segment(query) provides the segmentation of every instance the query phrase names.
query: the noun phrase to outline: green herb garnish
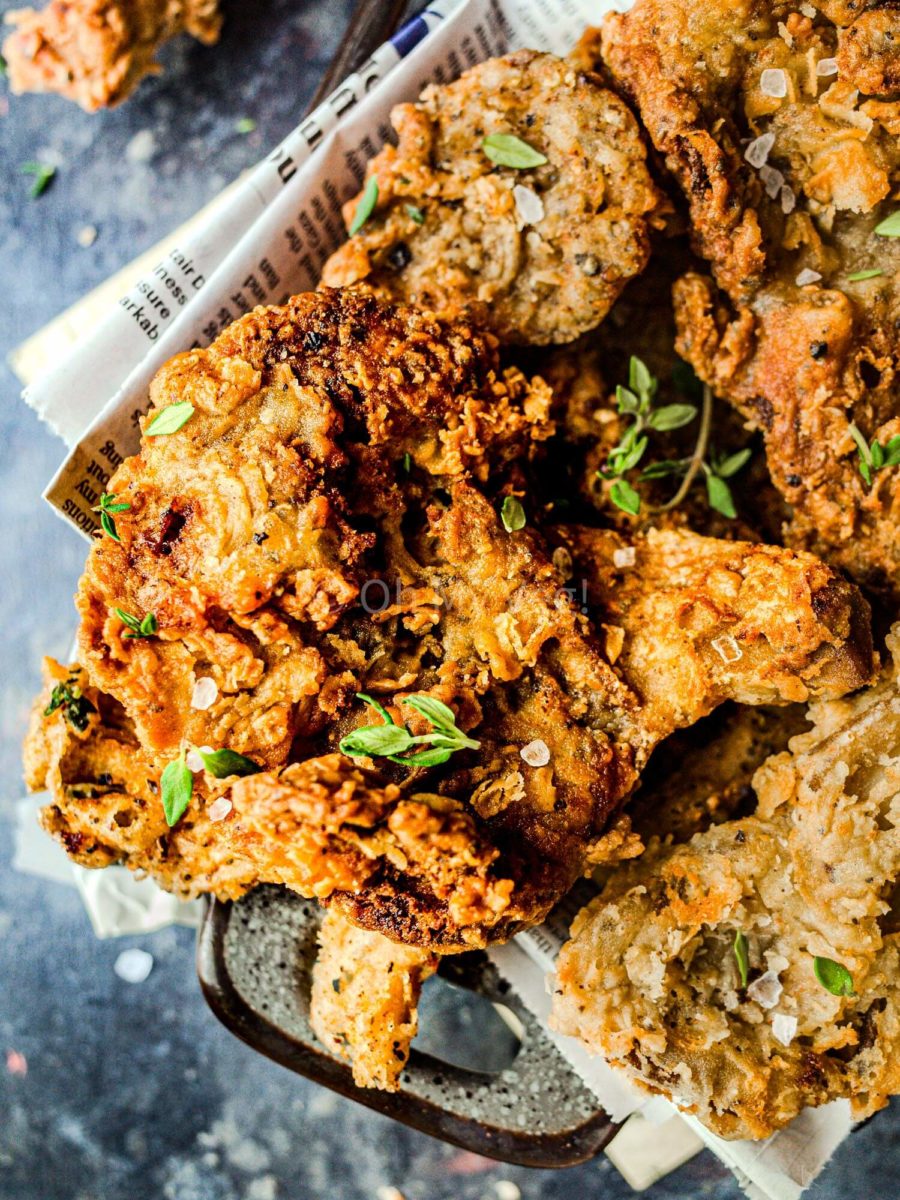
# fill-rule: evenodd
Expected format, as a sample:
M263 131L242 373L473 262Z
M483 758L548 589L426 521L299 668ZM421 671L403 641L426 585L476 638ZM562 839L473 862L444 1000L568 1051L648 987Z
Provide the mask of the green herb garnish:
M56 169L53 165L37 162L28 162L21 165L20 173L33 176L34 180L30 192L31 198L37 198L46 190L56 173Z
M897 210L879 223L875 228L874 234L884 237L900 237L900 210Z
M408 215L416 225L422 225L425 221L425 213L421 208L412 204L407 204L405 207Z
M161 793L165 818L169 827L174 826L185 812L191 799L193 790L193 776L185 761L184 749L178 758L169 763L165 768L161 777Z
M236 132L242 134L248 134L254 131L257 127L257 122L252 117L244 117L237 120L234 127Z
M745 934L739 929L735 935L733 946L733 951L741 981L741 988L747 988L749 969L749 963L748 942Z
M852 975L845 966L826 957L815 956L813 966L816 979L830 993L837 996L852 996L856 994L854 990Z
M373 175L368 180L355 210L353 220L349 228L349 235L353 236L361 230L373 212L377 203L379 195L379 187L377 178Z
M78 732L84 732L88 727L90 715L97 711L95 706L82 693L80 686L72 678L67 682L56 684L52 689L50 699L43 715L48 717L61 708L67 721Z
M121 609L115 606L114 611L130 632L126 633L123 637L138 639L152 637L158 632L158 623L154 614L149 613L141 620Z
M144 431L145 436L160 436L172 434L181 429L193 415L195 411L193 404L183 401L168 406L159 411Z
M412 458L410 453L406 452L403 456L401 463L402 468L405 473L409 474L412 466Z
M342 739L339 747L341 752L349 756L387 757L391 761L407 766L429 767L447 762L453 752L466 748L478 749L481 743L465 735L457 726L455 712L442 702L430 696L417 694L403 697L400 703L406 705L427 719L433 726L433 732L415 736L404 726L397 725L384 707L372 697L361 693L356 697L373 707L383 719L384 724L360 727ZM431 749L418 751L406 757L399 757L416 745L429 745Z
M548 162L547 157L524 141L513 134L494 133L487 136L482 143L482 148L486 156L497 165L518 169L526 169L540 166Z
M113 514L130 510L130 503L124 502L117 502L115 494L111 493L102 493L100 503L91 510L100 514L100 524L105 534L117 542L121 542L116 526Z
M878 268L863 270L850 274L846 277L848 281L863 281L883 275L883 270Z
M204 765L205 769L217 779L225 779L233 776L244 777L262 772L264 768L252 760L227 748L211 752L197 751Z
M873 487L873 476L880 470L892 467L900 464L900 435L895 435L885 445L874 439L869 444L854 422L849 427L849 431L857 447L859 457L858 470L869 488Z
M610 491L610 498L617 507L633 515L640 511L640 496L624 476L641 462L649 444L648 431L664 432L674 430L688 424L697 417L697 407L691 404L673 404L653 409L653 403L658 390L658 382L640 358L632 356L629 365L629 382L627 388L620 385L615 389L619 415L633 418L617 445L609 452L606 464L598 473L605 480L615 480Z
M508 495L504 498L501 508L501 521L505 530L510 533L523 529L526 523L526 517L524 509L521 503L516 497Z

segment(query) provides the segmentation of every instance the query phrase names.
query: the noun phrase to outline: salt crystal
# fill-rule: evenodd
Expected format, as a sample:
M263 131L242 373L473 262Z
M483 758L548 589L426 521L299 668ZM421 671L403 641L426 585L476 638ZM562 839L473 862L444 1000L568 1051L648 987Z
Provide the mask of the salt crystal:
M759 173L767 194L770 198L774 199L778 194L785 181L782 172L777 169L766 164L761 167Z
M126 982L134 984L141 983L147 979L152 969L154 962L152 955L145 951L137 948L131 948L121 952L115 961L113 969L116 975Z
M781 203L782 211L786 214L792 213L796 205L796 197L793 189L786 185L781 190Z
M218 696L218 686L213 678L206 676L197 678L194 685L190 703L192 709L201 711L209 709L215 702Z
M737 662L743 657L743 652L734 637L730 635L726 635L711 642L711 646L719 655L726 664Z
M787 78L784 69L769 68L762 71L760 79L760 89L764 95L774 98L784 98L787 94Z
M512 1180L498 1180L495 1184L495 1192L498 1200L521 1200L521 1192L518 1186Z
M818 61L816 65L816 74L821 77L829 77L838 73L838 69L837 58L824 58Z
M27 1076L28 1065L25 1056L16 1050L11 1049L7 1051L6 1062L8 1072L12 1075L23 1077Z
M226 819L232 811L233 807L232 801L224 796L220 796L208 807L207 814L211 822L220 822Z
M205 765L201 756L201 752L205 754L210 754L214 752L212 747L208 746L204 746L197 748L191 748L187 753L185 757L185 763L191 772L195 773L205 770Z
M804 2L799 5L800 12L804 15L811 19L815 19L817 15L817 11L813 5L806 2Z
M379 1186L376 1190L376 1194L377 1200L404 1200L403 1194L396 1187L390 1186Z
M765 1009L771 1009L777 1004L783 991L783 987L775 971L768 970L748 986L747 991L748 997L758 1003Z
M88 248L92 246L96 240L98 235L97 228L91 224L80 227L76 234L76 240L79 246L83 248Z
M547 765L550 760L550 751L546 743L541 739L535 739L522 748L520 752L521 758L529 765L535 767L541 767Z
M613 553L613 563L616 568L621 568L633 566L636 561L636 549L632 546L616 548Z
M818 282L822 279L822 275L818 272L807 268L800 271L796 277L796 284L801 287Z
M752 140L748 145L745 151L745 157L752 167L761 168L766 162L775 142L775 134L770 131Z
M518 214L524 225L533 225L542 220L545 214L544 205L539 195L530 188L518 183L513 189L513 196Z
M772 1019L772 1032L775 1039L785 1046L790 1045L797 1031L798 1021L796 1017L783 1013L775 1012Z

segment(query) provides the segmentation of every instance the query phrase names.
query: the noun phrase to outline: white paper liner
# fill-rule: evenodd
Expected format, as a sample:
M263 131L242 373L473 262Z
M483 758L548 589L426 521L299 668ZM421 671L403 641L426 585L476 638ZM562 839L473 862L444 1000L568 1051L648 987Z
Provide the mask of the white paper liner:
M25 399L73 448L46 492L48 500L77 529L88 537L97 526L92 510L114 469L138 444L138 416L147 410L147 387L155 371L175 352L211 341L226 325L258 303L276 303L315 285L323 261L343 238L340 205L358 189L366 162L389 136L388 114L396 101L414 99L426 81L450 79L470 64L524 45L564 54L587 24L596 24L608 8L626 9L630 4L606 0L435 0L411 26L379 51L257 167L205 224L128 293L107 320L51 373L26 390ZM851 1127L847 1105L840 1103L807 1112L765 1143L725 1142L686 1118L716 1155L733 1170L749 1196L773 1200L794 1200L816 1175ZM195 924L197 907L187 910L148 881L137 881L117 868L99 872L75 871L76 881L99 937L147 931L175 922ZM491 958L533 1011L545 1021L551 1001L544 984L566 931L559 921L521 935L514 944L493 949ZM552 1035L567 1059L616 1121L638 1110L650 1120L676 1111L659 1100L648 1102L600 1060L590 1058L574 1040ZM28 832L17 851L17 867L57 879L63 869L48 838L40 851ZM158 305L147 320L147 302L152 291Z

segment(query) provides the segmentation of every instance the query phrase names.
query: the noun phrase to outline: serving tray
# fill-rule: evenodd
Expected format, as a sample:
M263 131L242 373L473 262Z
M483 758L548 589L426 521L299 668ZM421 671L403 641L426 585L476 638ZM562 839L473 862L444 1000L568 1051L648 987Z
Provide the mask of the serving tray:
M291 1070L412 1127L476 1153L507 1162L536 1167L572 1166L599 1153L617 1130L526 1007L483 954L475 952L443 959L440 976L455 987L445 990L442 1006L445 1023L457 989L466 989L502 1007L520 1045L511 1062L500 1069L490 1061L492 1047L486 1044L487 1068L453 1065L414 1045L398 1093L357 1088L348 1065L330 1055L316 1039L309 1022L309 998L321 908L282 888L264 885L234 904L209 901L199 935L197 957L198 973L205 998L220 1021L249 1046ZM485 1024L483 1007L475 1010L475 1021ZM496 1033L486 1032L486 1040L497 1042Z

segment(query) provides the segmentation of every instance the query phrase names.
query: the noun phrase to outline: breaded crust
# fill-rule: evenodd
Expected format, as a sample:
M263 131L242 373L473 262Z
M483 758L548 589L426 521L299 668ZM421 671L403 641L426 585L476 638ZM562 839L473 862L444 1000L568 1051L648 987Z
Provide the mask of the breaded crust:
M436 969L438 961L434 955L414 947L403 946L380 935L360 929L332 910L326 914L319 935L319 951L314 969L309 1019L317 1036L332 1052L352 1063L354 1081L358 1086L397 1091L399 1076L408 1059L410 1044L418 1029L416 1008L423 983Z
M450 85L429 85L416 104L399 104L391 114L399 145L388 145L369 163L367 176L378 180L378 202L364 227L332 256L323 269L323 283L338 287L364 281L386 296L433 310L444 318L466 317L492 330L504 341L533 343L568 342L600 322L627 281L642 270L649 255L648 229L663 201L646 168L645 151L636 122L625 104L592 76L551 55L525 50L476 65ZM497 165L484 153L483 142L491 134L514 134L547 158L546 164L526 169ZM347 204L344 219L351 225L360 197Z
M879 471L871 488L862 476L851 426L867 441L885 445L900 432L897 399L900 242L874 231L896 208L900 171L900 16L893 4L815 4L812 17L785 3L759 0L697 4L684 0L640 0L628 14L610 14L603 27L603 56L607 67L633 101L654 144L680 184L688 203L695 247L710 264L713 279L690 273L675 289L680 352L719 394L731 400L765 436L772 478L794 512L785 532L790 543L818 552L894 603L900 595L900 553L895 531L900 514L900 470Z
M217 42L222 21L217 0L51 0L42 11L21 8L6 13L5 20L16 28L3 43L11 90L18 95L27 92L53 92L73 100L88 112L117 104L127 98L144 76L160 71L154 56L162 43L185 31L208 45Z
M811 706L813 728L761 767L753 780L760 804L756 815L715 826L683 845L667 846L655 840L642 858L615 871L598 899L580 913L560 958L554 1022L557 1029L578 1037L645 1088L666 1095L722 1136L763 1138L784 1125L804 1107L847 1096L857 1118L878 1110L900 1089L900 936L893 907L900 868L900 695L895 667L878 685L850 699ZM816 956L844 966L852 977L852 995L834 994L818 981L814 969ZM747 939L748 985L743 986L733 945L738 934Z

